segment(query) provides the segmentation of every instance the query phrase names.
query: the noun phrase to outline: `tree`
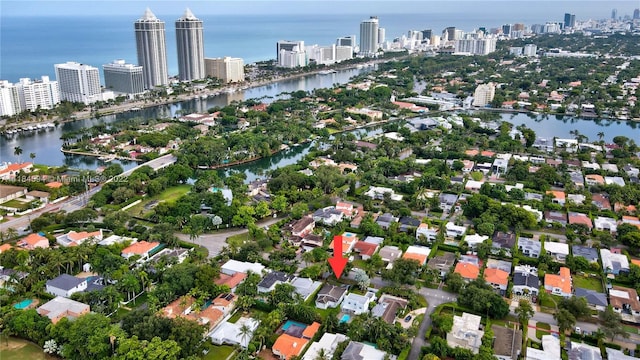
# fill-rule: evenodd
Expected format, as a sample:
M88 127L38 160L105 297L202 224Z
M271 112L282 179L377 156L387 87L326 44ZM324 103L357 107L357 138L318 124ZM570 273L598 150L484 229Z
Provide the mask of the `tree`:
M304 203L295 203L291 209L291 214L292 218L297 219L299 219L310 210L308 204Z
M569 298L564 298L560 301L559 308L565 309L571 313L577 320L584 319L591 316L591 311L585 297L580 297L574 296Z
M446 276L445 283L445 285L453 292L458 293L463 289L465 285L465 281L459 273L451 272Z
M281 195L277 195L272 199L271 203L271 207L276 213L280 213L285 211L287 208L287 199L285 196Z
M170 340L163 340L156 336L151 341L143 340L139 340L137 336L134 336L130 338L124 337L118 339L117 354L113 357L117 360L141 360L150 359L171 360L178 359L181 350L176 341Z
M354 279L358 285L362 290L364 290L368 288L370 284L370 279L369 277L364 270L357 268L353 270L354 272Z
M57 342L62 344L62 354L64 358L71 359L103 359L111 356L113 352L113 348L111 344L111 337L116 335L116 338L125 336L124 332L119 326L111 324L109 319L105 316L100 314L87 314L77 318L73 322L69 321L65 318L52 327L51 335Z
M255 223L254 215L256 214L254 207L248 205L240 206L237 212L232 219L232 225L237 226L246 227L250 223Z
M527 326L529 320L535 313L534 309L529 301L525 299L520 299L518 307L515 309L515 313L517 314L519 322L523 328Z
M18 162L21 162L20 157L23 152L23 150L20 146L16 146L15 148L14 146L14 155L18 157Z
M599 314L599 319L601 323L601 328L604 334L608 337L613 341L616 336L621 335L626 338L630 336L623 327L621 315L613 310L612 306L607 306L606 310Z
M554 318L557 322L559 327L560 332L564 333L568 330L572 329L576 323L576 319L573 314L566 309L561 308L554 314Z
M29 155L29 156L32 161L36 158L36 154L35 152L31 152Z
M400 258L395 261L392 269L384 271L382 275L383 279L391 281L396 284L406 284L410 285L414 284L419 272L420 268L420 263L414 260L410 259L404 259Z

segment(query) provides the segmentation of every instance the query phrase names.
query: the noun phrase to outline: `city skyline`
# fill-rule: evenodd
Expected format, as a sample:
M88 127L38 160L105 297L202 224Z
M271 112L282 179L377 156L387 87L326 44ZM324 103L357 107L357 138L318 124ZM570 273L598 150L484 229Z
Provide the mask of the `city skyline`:
M134 23L138 61L138 65L143 66L143 77L146 89L151 89L156 86L168 84L168 73L166 43L166 35L165 22L157 18L151 10L147 8L143 16Z

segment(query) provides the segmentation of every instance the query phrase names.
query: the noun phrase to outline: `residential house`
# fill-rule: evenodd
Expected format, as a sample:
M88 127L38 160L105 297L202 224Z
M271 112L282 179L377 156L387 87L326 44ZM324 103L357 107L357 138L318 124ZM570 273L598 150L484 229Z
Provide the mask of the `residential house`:
M124 243L127 242L132 243L137 241L139 239L128 237L113 234L103 239L99 242L98 241L98 245L105 246L110 246L116 244Z
M622 187L626 186L625 185L625 182L623 178L618 176L606 176L604 177L605 181L605 184L608 185L616 185Z
M16 186L0 184L0 204L23 196L27 194L27 188L25 187Z
M322 285L322 283L318 281L315 281L309 278L296 277L296 278L292 280L290 284L295 288L295 292L304 300L302 301L307 301L309 297L317 291Z
M582 173L577 171L574 171L569 173L570 178L572 182L576 188L584 188L584 179Z
M380 297L378 304L372 308L371 312L373 317L378 317L382 318L385 322L391 325L395 324L397 313L399 309L405 309L409 301L395 296L385 294Z
M484 330L480 330L481 317L480 316L467 313L463 313L462 316L453 316L453 325L451 330L447 335L447 342L450 347L458 347L470 350L475 354L478 354L484 334Z
M0 254L4 252L8 251L13 248L11 245L11 244L6 243L1 245L0 246Z
M233 323L226 321L217 326L213 332L210 335L212 342L217 345L227 344L232 345L237 345L246 349L253 336L253 334L258 327L260 322L252 318L242 317ZM249 333L247 335L241 330L245 326L249 329Z
M392 268L391 267L394 261L402 256L402 250L395 246L385 245L387 246L382 247L379 252L378 254L387 265L388 263L388 268Z
M416 230L416 239L419 240L423 237L424 237L426 241L432 242L436 240L437 235L438 231L438 228L434 227L430 227L428 224L424 223L420 223Z
M479 181L471 180L472 179L466 181L465 186L464 185L465 190L472 192L479 192L482 186L485 182L483 181Z
M236 287L247 277L246 273L238 272L233 275L228 275L220 272L219 278L214 281L216 285L220 286L225 285L229 287L232 292L235 292Z
M554 274L545 274L545 290L549 293L556 295L562 296L567 298L573 296L572 291L572 280L569 268L561 267L558 275Z
M460 274L464 280L468 282L477 279L479 275L480 271L478 266L471 263L461 262L457 262L454 272Z
M122 250L121 255L123 258L129 259L135 256L140 256L140 261L144 261L148 259L150 255L154 250L160 246L160 242L154 242L140 241L134 243L127 247Z
M402 200L403 196L399 194L396 194L394 190L390 188L382 187L371 186L368 191L365 192L364 195L377 200L384 200L385 194L389 194L391 200L398 201Z
M47 292L53 295L68 298L73 294L77 292L81 292L87 290L87 283L86 279L82 279L71 275L66 274L62 274L57 277L46 282L46 292Z
M207 333L214 329L216 325L220 323L226 314L221 310L212 305L198 311L194 306L196 299L190 296L185 296L177 299L162 309L163 316L172 319L179 317L195 321L199 324L205 326L207 330Z
M622 219L622 223L627 224L633 225L639 228L640 228L640 218L633 216L624 215Z
M301 239L300 244L305 251L310 251L316 248L321 247L323 246L324 238L322 235L308 234L308 235Z
M49 240L45 237L37 233L33 233L19 240L16 245L22 249L28 250L32 250L36 248L49 248Z
M557 191L549 190L551 191L547 191L547 194L551 195L552 201L552 203L557 204L564 206L566 201L566 197L564 192L562 191Z
M289 360L295 356L299 356L307 345L308 341L307 339L300 338L289 335L285 333L279 336L272 347L272 351L275 356L282 360Z
M239 272L247 274L250 272L260 275L262 278L262 274L265 269L263 265L259 263L255 263L243 262L235 260L230 260L221 266L221 273L231 276Z
M588 186L596 186L603 185L605 184L604 177L600 175L596 174L589 174L585 175L585 181Z
M584 297L591 308L598 311L604 311L608 304L607 295L596 291L591 289L575 288L574 292L574 296L579 297Z
M619 249L600 249L600 253L602 261L602 266L604 271L609 274L618 275L621 273L628 273L630 270L629 262L627 256L621 253L620 253Z
M528 295L537 296L538 294L540 284L538 274L538 269L534 267L527 265L519 265L514 268L512 293L516 295Z
M324 224L328 226L334 226L343 220L344 214L342 211L336 209L332 206L319 209L314 212L312 216L314 221L320 223Z
M543 335L541 341L542 339L542 346L543 350L541 350L529 347L526 350L526 360L561 360L561 349L560 342L559 338L554 335Z
M511 250L515 247L516 241L516 235L513 233L507 233L499 231L493 235L492 242L492 252L498 253L502 251L509 256L511 256Z
M360 256L363 260L367 260L371 258L372 255L376 253L376 252L379 248L378 244L369 243L364 241L360 241L356 242L353 248L354 251L360 254Z
M589 229L590 230L594 227L591 220L586 214L573 212L569 212L568 214L569 224L578 225L582 225Z
M357 234L346 232L341 235L334 236L334 238L330 245L330 249L334 249L334 241L341 241L342 245L342 254L345 255L350 253L353 249L355 245L358 241Z
M609 348L607 347L605 351L606 351L607 359L610 360L635 360L638 358L624 354L624 352L620 350Z
M607 195L606 194L594 193L596 194L592 194L592 204L599 208L597 209L604 210L611 210L611 204L609 199Z
M596 229L596 230L603 231L607 231L615 234L617 231L617 223L615 219L607 217L597 216L594 220L594 225Z
M449 272L455 261L456 258L454 253L445 252L445 253L441 255L437 255L428 261L427 266L432 269L439 271L442 278L444 278Z
M452 222L448 222L445 226L445 233L447 237L453 237L451 238L459 237L463 236L465 234L467 229L466 226L459 226Z
M458 195L454 194L442 193L439 196L440 208L447 212L451 211L451 210L456 204L458 200Z
M572 245L572 253L574 258L578 257L582 257L591 263L597 263L599 258L598 254L598 250L595 248L585 246L577 245Z
M351 341L347 346L340 359L343 360L383 360L387 357L387 353L378 349L371 345L355 341Z
M259 293L266 293L270 292L274 290L277 284L285 283L289 283L293 278L293 276L279 271L274 271L265 275L263 279L258 283L257 289Z
M584 204L585 200L586 200L586 196L581 194L568 194L567 197L567 202L570 204L580 205Z
M580 360L584 359L593 360L602 360L601 351L599 347L592 346L584 343L580 343L572 341L569 341L568 344L569 345L567 350L568 358L571 360Z
M325 284L319 292L318 292L315 303L316 308L322 309L335 308L342 302L345 296L346 292L345 288L329 284Z
M369 304L375 300L375 294L369 292L365 295L361 295L353 293L348 293L342 302L341 306L341 310L346 313L351 313L357 315L365 313L369 311Z
M380 246L384 242L384 238L383 237L371 236L367 236L364 240L364 242L371 244L374 244Z
M469 248L475 250L479 244L481 244L485 241L489 239L489 237L484 235L480 235L476 233L476 234L469 235L465 236L464 241L468 244Z
M314 360L318 359L321 352L324 353L327 358L332 358L334 353L340 343L345 341L349 339L344 335L339 333L335 334L329 333L325 333L317 342L313 342L309 347L302 358L302 360Z
M528 238L522 237L518 237L518 248L523 255L532 258L538 258L540 254L542 247L540 241Z
M565 225L567 224L567 217L565 213L558 211L545 211L545 218L546 222L551 223L558 223L564 226Z
M337 201L335 208L343 213L346 218L350 219L358 213L357 208L351 203L339 201L338 203Z
M507 288L509 279L509 273L500 269L490 268L486 268L484 271L484 278L486 282L490 285L502 295L506 295Z
M636 290L632 288L627 288L613 285L609 292L609 301L614 310L623 316L623 321L627 321L636 323L640 323L640 302Z
M397 221L400 223L399 230L403 232L409 232L410 229L416 229L421 225L421 221L418 219L408 216L403 216Z
M557 262L565 262L566 258L569 254L569 248L568 244L564 243L557 242L551 241L544 241L544 247L545 251Z
M56 296L55 298L37 308L37 312L42 316L47 316L54 325L63 318L75 319L90 312L90 306L86 304L59 296Z
M491 326L495 339L493 344L494 356L500 360L517 360L521 351L522 341L522 331L513 327L507 327L496 324Z
M50 194L50 193L42 191L33 190L26 193L25 196L27 200L36 200L40 201L41 204L45 204L49 202Z
M6 283L14 283L12 284L18 283L29 275L28 273L12 270L14 269L6 269L0 266L0 288L11 289L11 285Z
M17 163L5 163L0 164L0 180L11 180L15 179L16 175L20 173L21 171L27 173L31 172L33 168L33 164L31 162ZM2 196L0 195L0 202L4 201L1 200ZM0 193L2 193L2 189L0 189Z
M385 213L381 215L376 219L376 223L382 228L386 230L390 227L392 223L398 222L398 218L389 213Z
M232 293L223 293L214 298L210 306L221 311L226 315L230 314L235 307L236 302L239 297Z
M88 240L92 240L99 243L103 238L103 233L101 228L97 231L91 232L81 231L83 232L69 231L68 233L57 236L56 240L59 245L66 247L77 246Z
M486 267L490 269L498 269L503 271L507 273L507 274L511 274L511 270L512 264L510 261L507 261L489 258L486 263Z
M305 216L291 223L290 227L292 235L298 237L303 238L313 230L315 226L315 222L313 218L309 216Z
M430 248L422 246L417 246L413 245L408 247L402 257L404 259L409 259L417 261L421 265L419 266L424 266L426 263L431 250Z
M497 174L506 174L508 170L508 164L509 160L504 158L497 158L493 160L492 168L492 172L496 173Z

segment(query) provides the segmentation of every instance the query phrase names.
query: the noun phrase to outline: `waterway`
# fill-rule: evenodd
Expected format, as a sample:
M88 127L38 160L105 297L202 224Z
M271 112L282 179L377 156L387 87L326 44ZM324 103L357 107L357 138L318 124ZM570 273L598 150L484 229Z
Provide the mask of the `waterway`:
M225 106L234 101L241 101L251 99L259 99L263 102L269 103L286 93L302 90L307 91L320 88L329 88L337 84L347 83L352 77L375 69L375 67L366 67L342 70L335 73L323 75L315 74L281 81L232 93L225 93L203 99L199 98L167 105L161 105L123 113L65 123L57 126L54 130L44 130L36 132L23 133L9 137L0 134L0 162L8 162L29 161L31 152L36 155L35 162L41 164L55 166L66 165L73 168L86 169L94 169L100 166L109 165L94 157L71 155L66 155L61 152L62 142L60 138L62 134L103 123L106 124L135 118L152 119L172 118L178 115L197 112L202 113L215 106ZM113 161L122 165L125 170L135 167L137 163ZM14 149L18 145L23 151L20 156L14 155Z

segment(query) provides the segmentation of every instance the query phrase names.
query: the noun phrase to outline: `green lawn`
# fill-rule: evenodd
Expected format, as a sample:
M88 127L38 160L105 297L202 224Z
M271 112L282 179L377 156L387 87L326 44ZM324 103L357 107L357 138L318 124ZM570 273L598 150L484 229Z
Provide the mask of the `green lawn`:
M31 202L24 202L14 199L1 204L4 205L2 206L13 208L20 210L24 210L29 208Z
M245 242L250 241L250 238L248 232L231 236L227 238L226 242L231 245L237 247L238 247L242 246Z
M207 349L210 351L202 358L205 360L225 360L235 351L234 347L227 345L223 345L219 346L210 344L207 344Z
M600 279L591 277L586 277L577 275L573 275L573 288L583 288L592 290L600 292L603 292L602 283Z
M549 324L541 322L538 322L536 325L536 337L540 340L543 335L547 335L551 334L550 331L541 330L543 329L550 330L550 328L551 328Z
M45 360L56 359L55 357L47 356L38 345L21 339L10 337L8 341L4 338L1 339L0 344L0 359L5 360Z
M540 302L540 305L544 307L555 309L562 299L562 297L556 295L552 295L548 294L550 295L544 297Z
M138 204L127 210L131 214L135 216L139 216L145 213L150 210L145 209L145 206L153 201L162 202L173 202L185 194L191 189L191 185L187 185L186 184L172 187L165 190L161 193L152 197L145 198L142 202Z

